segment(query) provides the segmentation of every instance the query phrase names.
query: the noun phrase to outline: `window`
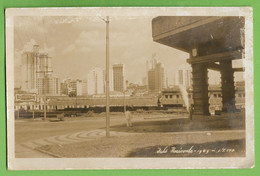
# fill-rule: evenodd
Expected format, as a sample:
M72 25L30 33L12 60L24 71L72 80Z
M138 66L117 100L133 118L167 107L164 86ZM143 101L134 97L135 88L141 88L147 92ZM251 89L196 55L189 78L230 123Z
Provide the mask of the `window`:
M165 98L168 99L168 95L165 95Z
M179 95L176 95L176 98L179 98Z
M172 99L173 95L169 95L169 98Z

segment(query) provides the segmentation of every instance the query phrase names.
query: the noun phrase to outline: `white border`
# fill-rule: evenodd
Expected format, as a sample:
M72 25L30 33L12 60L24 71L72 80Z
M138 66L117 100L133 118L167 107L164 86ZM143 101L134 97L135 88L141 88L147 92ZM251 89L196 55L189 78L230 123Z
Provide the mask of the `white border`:
M16 9L12 8L6 10L6 63L7 97L7 132L8 154L8 169L13 170L45 170L74 169L176 169L213 168L249 168L254 166L254 124L253 67L253 32L252 7L153 7L149 8L145 7L121 7L99 8L91 7L89 8L22 8ZM14 103L14 54L13 17L16 16L111 16L115 17L119 15L122 16L178 16L245 16L245 60L244 58L246 85L246 157L232 158L158 158L61 158L37 158L23 159L14 157L14 109L13 111Z

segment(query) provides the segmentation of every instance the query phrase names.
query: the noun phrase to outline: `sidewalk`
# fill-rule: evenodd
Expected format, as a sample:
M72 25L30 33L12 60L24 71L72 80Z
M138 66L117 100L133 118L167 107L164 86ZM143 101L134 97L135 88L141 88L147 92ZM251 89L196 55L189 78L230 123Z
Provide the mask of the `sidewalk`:
M46 153L45 153L35 150L32 149L24 146L22 145L18 145L17 147L16 145L15 153L15 157L18 158L28 158L26 157L30 156L30 158L48 158L53 157L53 156Z

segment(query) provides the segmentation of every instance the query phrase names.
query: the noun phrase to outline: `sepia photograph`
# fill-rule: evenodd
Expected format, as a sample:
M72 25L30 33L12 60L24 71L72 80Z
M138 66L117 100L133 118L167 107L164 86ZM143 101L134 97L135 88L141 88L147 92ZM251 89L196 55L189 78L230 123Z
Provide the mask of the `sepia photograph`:
M190 8L186 7L170 8L125 8L119 8L12 8L6 10L6 54L7 117L8 169L15 170L74 169L160 169L199 168L249 168L254 166L254 126L253 77L252 8L244 7L207 7Z

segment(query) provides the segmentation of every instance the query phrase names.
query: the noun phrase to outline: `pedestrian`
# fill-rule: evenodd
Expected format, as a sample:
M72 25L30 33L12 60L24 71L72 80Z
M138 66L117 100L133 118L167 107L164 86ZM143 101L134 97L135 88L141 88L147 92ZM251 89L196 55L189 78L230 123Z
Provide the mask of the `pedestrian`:
M194 109L194 104L191 104L189 108L189 117L191 121L192 119L192 117Z
M131 112L130 111L126 111L125 113L126 123L127 128L128 127L132 127L132 119L133 117Z

